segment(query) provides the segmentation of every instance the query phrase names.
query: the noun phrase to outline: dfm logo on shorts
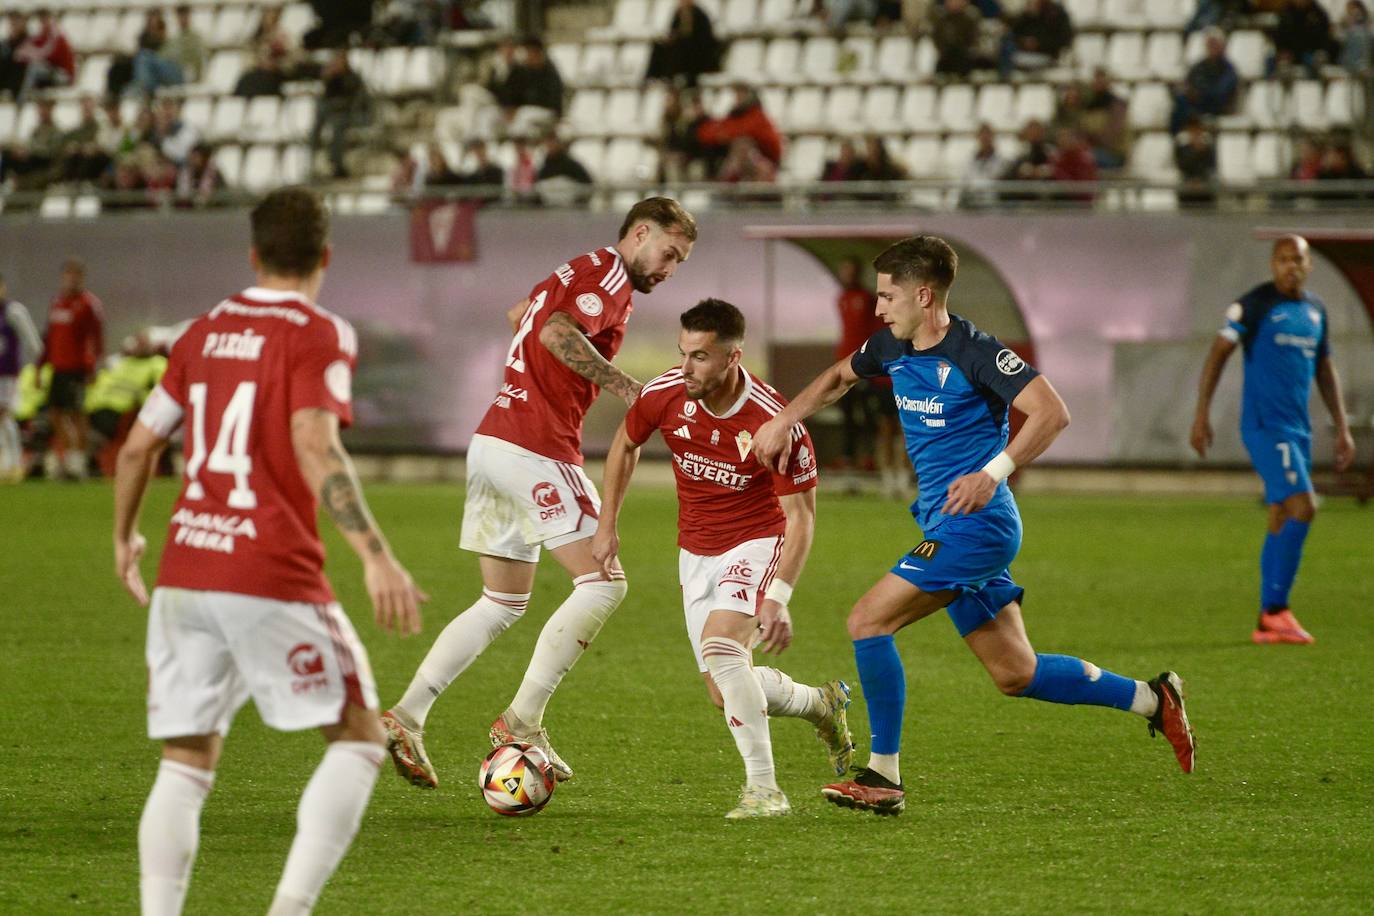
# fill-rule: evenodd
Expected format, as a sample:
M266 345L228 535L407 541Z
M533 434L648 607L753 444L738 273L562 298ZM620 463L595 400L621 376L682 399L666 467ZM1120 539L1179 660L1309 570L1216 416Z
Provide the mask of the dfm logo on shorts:
M555 484L547 482L541 482L532 489L532 497L535 504L539 509L539 517L541 521L546 521L567 516L567 509Z
M292 692L298 694L305 693L327 686L328 682L322 652L312 643L300 643L289 650L287 657L287 666L295 677L292 683Z

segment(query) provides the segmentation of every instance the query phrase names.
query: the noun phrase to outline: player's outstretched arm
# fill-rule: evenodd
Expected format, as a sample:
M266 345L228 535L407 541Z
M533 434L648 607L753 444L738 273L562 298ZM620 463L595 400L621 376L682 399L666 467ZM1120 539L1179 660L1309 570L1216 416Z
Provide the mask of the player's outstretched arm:
M597 529L592 542L593 556L600 566L602 578L607 581L611 580L619 550L618 519L628 487L640 455L640 446L631 441L622 420L607 455L602 488L602 502Z
M149 601L147 589L141 575L139 563L147 542L137 529L139 514L148 483L155 470L157 461L168 440L159 436L141 421L136 421L117 456L114 487L115 493L114 545L115 573L129 593L142 605L146 606Z
M816 506L816 490L812 488L800 492L780 496L780 502L786 517L786 525L782 552L774 578L765 593L765 599L760 607L759 618L762 652L779 654L791 644L793 633L788 606L792 592L804 568L814 537Z
M377 624L404 636L419 632L421 627L419 604L428 599L393 555L363 496L353 465L339 438L339 418L334 412L319 408L305 408L293 412L291 420L292 442L302 476L344 537L363 561L366 586L373 605Z
M823 372L780 412L755 431L752 442L752 450L761 462L781 473L785 472L792 443L791 427L840 399L859 379L852 367L850 357L845 357Z
M998 484L1017 468L1028 464L1044 452L1070 422L1070 415L1066 405L1046 377L1042 375L1035 378L1023 388L1011 404L1025 415L1026 420L1006 449L978 471L957 478L948 488L946 502L941 511L949 515L972 513L986 505L996 492Z
M623 399L629 405L634 403L642 386L636 379L617 368L591 345L583 331L566 312L553 312L540 330L539 340L554 356L568 368L602 388Z
M1194 419L1190 433L1190 444L1200 457L1205 457L1207 451L1213 443L1213 431L1210 421L1210 405L1220 377L1226 363L1237 344L1225 336L1218 336L1214 341L1204 364L1198 386L1198 396Z
M1318 361L1316 375L1317 385L1322 398L1330 413L1335 427L1335 470L1344 471L1352 464L1355 456L1355 447L1353 437L1350 430L1338 375L1330 358L1325 356Z

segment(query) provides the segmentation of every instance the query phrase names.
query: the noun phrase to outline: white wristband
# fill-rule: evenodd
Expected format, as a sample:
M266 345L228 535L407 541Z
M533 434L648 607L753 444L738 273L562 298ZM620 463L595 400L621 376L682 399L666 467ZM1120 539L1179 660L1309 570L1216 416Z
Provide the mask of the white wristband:
M985 465L982 470L990 475L997 483L1005 479L1017 469L1014 462L1009 456L1006 451L1002 451Z
M793 586L785 581L775 578L769 585L765 593L765 599L774 601L784 607L787 607L793 592Z

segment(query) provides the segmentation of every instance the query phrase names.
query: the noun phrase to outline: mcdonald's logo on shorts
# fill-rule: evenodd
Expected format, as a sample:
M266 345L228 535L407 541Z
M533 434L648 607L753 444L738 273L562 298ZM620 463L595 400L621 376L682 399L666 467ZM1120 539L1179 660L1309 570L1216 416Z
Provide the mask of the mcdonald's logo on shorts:
M938 552L941 546L941 542L933 540L927 539L917 545L910 553L911 556L918 557L929 560L934 558Z

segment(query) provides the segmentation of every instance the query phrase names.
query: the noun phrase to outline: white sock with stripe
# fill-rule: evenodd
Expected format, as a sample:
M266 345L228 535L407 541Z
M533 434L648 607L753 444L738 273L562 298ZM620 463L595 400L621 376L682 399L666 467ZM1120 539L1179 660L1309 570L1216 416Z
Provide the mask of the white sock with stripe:
M590 573L574 580L573 592L551 616L541 632L525 676L509 709L521 723L531 728L539 728L548 701L563 679L595 638L609 617L624 599L628 589L623 574L609 582L601 579L599 573Z
M142 916L174 916L181 913L199 841L199 818L203 804L213 785L215 773L163 758L140 820L138 836Z
M787 674L778 669L769 667L755 667L753 671L758 679L767 703L767 711L770 716L801 718L813 724L819 723L826 711L823 697L819 688L797 683Z
M373 790L386 751L382 745L357 741L335 741L329 745L323 758L301 796L297 818L298 828L268 916L293 916L310 913L321 891L353 841Z
M435 700L489 645L524 614L531 594L502 593L484 589L482 597L468 609L453 619L438 636L394 710L399 712L409 727L422 728Z
M752 657L749 649L737 641L724 637L710 637L702 641L702 657L724 701L724 716L744 763L747 784L777 790L767 711L767 703L760 681L752 672Z

